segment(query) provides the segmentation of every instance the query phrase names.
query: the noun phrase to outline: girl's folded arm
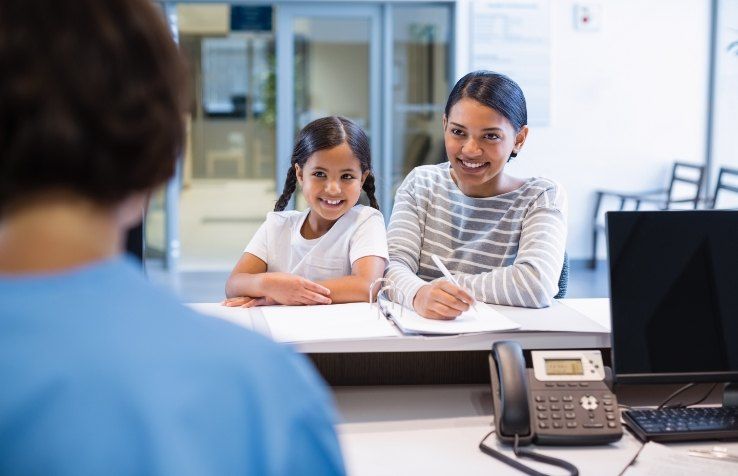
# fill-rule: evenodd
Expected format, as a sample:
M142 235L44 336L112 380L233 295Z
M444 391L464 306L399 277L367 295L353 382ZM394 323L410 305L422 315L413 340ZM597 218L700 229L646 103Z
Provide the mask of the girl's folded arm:
M332 303L365 302L369 302L369 287L373 281L383 276L386 265L386 260L378 256L366 256L356 260L352 266L352 275L318 282L322 285L331 290L330 296Z
M267 272L267 264L262 260L251 253L245 252L235 266L226 283L225 289L227 298L237 297L238 296L261 297L266 296L263 274Z

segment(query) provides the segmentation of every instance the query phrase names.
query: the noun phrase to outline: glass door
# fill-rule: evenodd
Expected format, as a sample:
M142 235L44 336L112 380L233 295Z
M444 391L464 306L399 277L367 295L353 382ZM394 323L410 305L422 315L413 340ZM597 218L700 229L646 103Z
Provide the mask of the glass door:
M380 129L378 125L381 108L380 87L380 50L381 46L380 27L380 7L336 4L308 5L280 6L278 13L277 58L279 75L277 89L277 186L280 193L290 165L291 152L297 132L312 120L329 115L342 115L352 120L365 130L370 137L375 173L380 178ZM300 194L296 192L296 208L303 209L304 205Z
M175 36L190 68L191 106L187 120L187 136L181 169L166 191L154 195L148 214L146 232L148 258L164 257L165 266L183 271L229 270L239 258L245 246L273 206L275 191L276 90L274 8L270 5L244 5L232 3L204 3L178 2L165 4L165 10Z

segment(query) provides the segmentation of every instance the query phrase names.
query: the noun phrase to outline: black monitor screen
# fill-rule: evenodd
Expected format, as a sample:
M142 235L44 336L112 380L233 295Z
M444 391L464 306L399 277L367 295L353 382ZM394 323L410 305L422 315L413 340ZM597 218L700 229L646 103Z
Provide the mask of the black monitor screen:
M656 211L652 212L611 212L607 214L612 332L613 367L617 380L621 382L649 380L655 382L720 381L738 380L738 211Z

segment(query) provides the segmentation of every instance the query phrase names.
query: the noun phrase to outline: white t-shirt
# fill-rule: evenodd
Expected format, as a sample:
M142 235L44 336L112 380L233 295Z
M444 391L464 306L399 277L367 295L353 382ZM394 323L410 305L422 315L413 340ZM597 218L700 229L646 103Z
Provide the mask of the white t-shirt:
M285 272L301 276L312 281L319 281L351 275L352 264L358 259L368 256L378 256L388 262L388 252L384 220L381 212L373 208L361 205L356 205L336 221L329 231L317 239L307 240L300 234L300 230L308 214L309 209L302 212L294 211L270 212L244 251L252 254L267 263L267 272Z

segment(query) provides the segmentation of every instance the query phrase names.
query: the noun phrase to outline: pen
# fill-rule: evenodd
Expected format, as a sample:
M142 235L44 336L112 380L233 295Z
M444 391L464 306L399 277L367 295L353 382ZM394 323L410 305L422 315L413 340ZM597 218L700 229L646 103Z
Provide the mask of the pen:
M441 271L446 278L453 284L461 288L458 282L455 278L446 267L438 256L434 254L431 254L431 259ZM478 312L475 302L472 302L472 306L475 311Z

